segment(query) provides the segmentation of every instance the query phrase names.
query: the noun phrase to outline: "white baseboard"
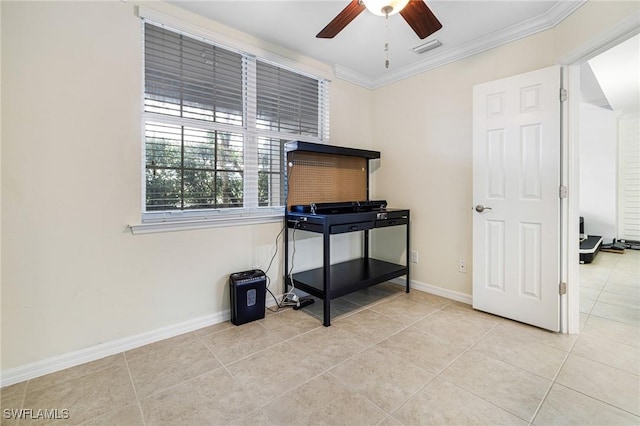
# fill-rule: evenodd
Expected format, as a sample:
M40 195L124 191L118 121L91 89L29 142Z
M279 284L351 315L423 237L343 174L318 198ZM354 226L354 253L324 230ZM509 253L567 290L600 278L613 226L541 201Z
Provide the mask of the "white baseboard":
M467 294L420 282L419 281L411 280L410 284L411 290L416 290L447 298L453 300L470 305L472 305L472 296ZM397 278L390 281L399 285L405 286L406 282L404 278Z
M18 367L0 371L0 387L4 387L99 359L190 332L225 321L230 320L230 311L226 310L221 312L197 318L173 325L104 343L31 363ZM415 281L411 281L411 289L425 292L469 304L473 303L470 295ZM396 284L404 286L405 280L401 278L390 281ZM267 299L267 307L275 306L275 301ZM278 299L282 299L282 295L278 295Z
M3 387L72 367L93 361L162 340L193 331L228 320L230 316L230 311L226 310L219 313L205 316L136 335L104 343L31 363L18 367L4 370L0 372L0 386Z

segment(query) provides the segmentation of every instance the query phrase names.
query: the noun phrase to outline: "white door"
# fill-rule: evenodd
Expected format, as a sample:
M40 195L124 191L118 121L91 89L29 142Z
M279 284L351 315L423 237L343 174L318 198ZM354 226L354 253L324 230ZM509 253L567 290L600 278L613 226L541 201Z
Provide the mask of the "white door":
M560 233L560 117L560 68L556 66L475 86L473 99L473 308L550 330L559 331Z

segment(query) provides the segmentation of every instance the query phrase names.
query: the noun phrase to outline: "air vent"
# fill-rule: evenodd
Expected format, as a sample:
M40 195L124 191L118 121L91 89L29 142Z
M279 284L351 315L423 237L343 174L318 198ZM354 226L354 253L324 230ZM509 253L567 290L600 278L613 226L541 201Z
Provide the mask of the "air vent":
M415 47L411 49L417 54L422 54L426 52L442 46L442 44L439 40L435 39L433 39L433 40Z

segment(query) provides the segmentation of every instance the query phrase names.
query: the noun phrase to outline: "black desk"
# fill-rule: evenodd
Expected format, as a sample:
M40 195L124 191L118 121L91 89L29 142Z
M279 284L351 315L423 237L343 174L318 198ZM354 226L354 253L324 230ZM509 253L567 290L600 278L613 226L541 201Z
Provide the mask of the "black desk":
M319 214L287 212L285 218L287 229L284 236L285 258L285 292L289 291L289 230L294 229L323 234L323 267L295 273L291 277L295 287L323 300L323 326L330 326L330 301L343 295L406 275L406 292L410 292L410 274L409 267L410 245L410 211L406 209L388 209L379 211L331 214ZM402 225L406 226L406 243L405 266L369 257L369 231L374 229ZM330 235L364 231L363 254L361 258L335 264L330 264Z

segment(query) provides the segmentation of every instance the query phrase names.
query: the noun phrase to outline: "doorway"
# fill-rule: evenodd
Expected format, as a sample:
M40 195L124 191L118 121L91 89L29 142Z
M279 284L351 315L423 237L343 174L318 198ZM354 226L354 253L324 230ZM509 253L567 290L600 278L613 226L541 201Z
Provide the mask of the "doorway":
M580 151L581 147L580 132L581 96L570 95L567 110L569 118L569 124L565 134L568 141L566 149L567 179L570 196L567 201L567 213L563 221L566 227L563 237L566 241L567 252L565 261L563 279L567 280L567 297L563 298L563 307L568 314L562 317L567 321L563 329L570 333L578 333L580 329L580 271L578 262L579 254L579 246L574 242L579 241L579 220L581 208L579 195L581 186L580 171ZM568 65L568 86L570 94L579 94L581 90L581 67L604 52L636 36L640 31L637 21L628 20L600 37L592 40L559 59L559 64Z

